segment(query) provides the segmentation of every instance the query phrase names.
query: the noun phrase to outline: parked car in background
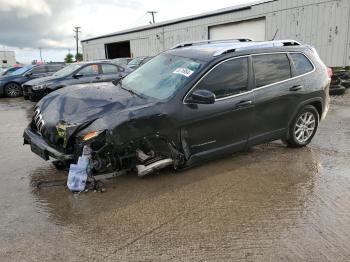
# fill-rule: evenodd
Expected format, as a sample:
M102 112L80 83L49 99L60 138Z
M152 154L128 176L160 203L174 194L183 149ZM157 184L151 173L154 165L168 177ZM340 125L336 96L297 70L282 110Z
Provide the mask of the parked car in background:
M129 68L132 70L134 70L140 66L143 61L144 60L148 57L146 56L140 56L142 57L137 57L130 61L127 66Z
M51 75L64 67L64 64L42 64L38 65L31 65L25 66L13 72L9 75L4 76L0 78L0 96L15 97L21 96L23 92L21 85L24 83L34 79L43 77Z
M147 57L144 59L143 60L140 64L139 66L142 66L143 65L149 61L154 57L152 56L148 56L150 57Z
M330 72L321 60L313 47L302 45L293 40L284 40L261 42L243 42L230 40L226 42L185 43L162 53L118 82L104 84L100 91L96 91L96 87L86 85L83 92L78 88L68 87L70 90L60 90L42 99L34 109L34 116L29 126L24 130L24 144L30 144L32 151L47 160L51 157L63 161L76 162L84 147L91 149L92 165L94 174L125 170L137 169L138 175L142 176L170 165L175 169L185 168L224 154L229 154L259 144L281 139L290 147L303 147L310 143L316 132L320 120L326 116L329 108L329 98Z
M129 62L133 60L134 59L130 58L124 57L126 58L120 58L112 59L111 62L117 65L121 66L126 67Z
M0 76L10 75L11 74L15 71L23 67L24 66L16 66L12 67L4 69L5 70L1 73L0 71Z
M127 74L125 68L116 65L110 62L96 61L91 61L89 62L81 62L72 64L62 69L51 76L33 80L27 82L22 86L23 90L23 94L25 99L29 99L33 101L37 101L47 94L51 92L69 85L81 84L86 83L109 82L119 79L123 77Z

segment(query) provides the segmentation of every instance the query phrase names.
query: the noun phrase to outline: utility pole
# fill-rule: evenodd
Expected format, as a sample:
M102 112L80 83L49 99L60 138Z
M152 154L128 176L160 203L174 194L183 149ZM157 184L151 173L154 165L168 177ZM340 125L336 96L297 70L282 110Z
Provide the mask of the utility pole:
M76 59L77 57L79 52L78 48L79 38L79 33L81 33L81 31L79 29L82 27L74 27L74 30L73 31L75 32L76 48Z
M156 23L155 22L155 20L154 15L158 12L156 11L147 11L148 14L151 14L152 18L152 24Z
M42 49L43 48L39 47L40 57L41 64L43 62L42 57Z

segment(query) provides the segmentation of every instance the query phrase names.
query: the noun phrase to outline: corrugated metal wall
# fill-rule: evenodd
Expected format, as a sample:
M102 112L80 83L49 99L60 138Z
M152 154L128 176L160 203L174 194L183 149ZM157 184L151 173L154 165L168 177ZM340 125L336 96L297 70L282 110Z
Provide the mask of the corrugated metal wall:
M16 63L15 52L13 51L0 51L0 67L8 67L12 66ZM3 62L7 61L6 62L6 63Z
M178 43L182 42L202 40L208 38L208 27L229 22L234 22L262 17L266 17L266 40L270 40L274 36L277 30L277 35L276 39L294 39L314 45L320 53L321 58L325 61L328 66L341 66L350 65L350 0L279 0L253 6L251 9L194 20L166 26L159 28L145 30L140 32L132 33L87 41L82 43L85 60L89 60L105 58L105 49L104 44L109 43L130 40L131 52L134 57L144 55L154 55L173 46Z

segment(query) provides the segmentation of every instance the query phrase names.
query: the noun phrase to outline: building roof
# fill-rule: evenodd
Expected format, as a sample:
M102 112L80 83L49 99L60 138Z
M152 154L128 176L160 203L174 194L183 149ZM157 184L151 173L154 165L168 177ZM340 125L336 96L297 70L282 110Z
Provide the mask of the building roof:
M141 31L175 24L185 22L202 18L205 18L223 14L241 11L245 10L249 10L253 6L269 2L278 1L276 0L261 0L250 3L238 5L233 6L216 10L195 15L183 17L181 18L169 20L149 25L137 27L108 34L90 38L85 39L80 42L86 42L92 40L127 34Z

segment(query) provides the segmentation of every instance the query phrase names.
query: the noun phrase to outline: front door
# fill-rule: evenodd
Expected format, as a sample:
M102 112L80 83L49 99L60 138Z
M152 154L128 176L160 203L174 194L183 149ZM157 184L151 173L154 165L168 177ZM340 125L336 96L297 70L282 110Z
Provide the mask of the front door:
M99 82L101 79L100 69L98 64L92 64L84 66L79 72L76 73L80 76L73 80L73 84L90 83L92 83Z
M216 97L214 104L188 104L185 97L185 104L183 105L182 116L185 120L182 126L181 135L182 142L191 155L206 152L210 152L223 150L225 151L229 150L234 151L243 149L247 142L249 135L253 113L254 101L253 95L250 89L250 62L248 57L241 57L227 60L218 64L203 77L195 87L187 96L188 98L194 90L208 90L214 93Z

